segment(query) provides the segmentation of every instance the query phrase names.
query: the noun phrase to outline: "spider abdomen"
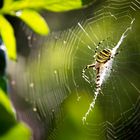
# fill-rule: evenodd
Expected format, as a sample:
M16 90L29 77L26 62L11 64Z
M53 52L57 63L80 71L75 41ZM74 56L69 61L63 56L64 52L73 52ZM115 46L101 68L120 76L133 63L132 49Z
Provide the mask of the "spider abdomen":
M111 55L111 51L109 49L105 49L101 51L97 54L96 59L96 61L99 63L105 63L110 59Z

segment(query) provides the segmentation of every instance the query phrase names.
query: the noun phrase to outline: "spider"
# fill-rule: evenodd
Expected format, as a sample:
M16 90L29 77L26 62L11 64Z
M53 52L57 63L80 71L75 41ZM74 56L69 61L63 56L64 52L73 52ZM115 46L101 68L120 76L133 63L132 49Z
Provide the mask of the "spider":
M100 80L101 72L102 74L104 70L108 68L106 64L107 64L107 62L113 58L118 54L118 52L114 54L112 54L112 50L107 48L108 49L104 49L97 53L97 50L100 45L101 45L104 40L102 41L100 41L95 50L95 56L94 54L95 62L95 63L89 65L85 65L87 66L83 69L82 74L82 75L86 80L87 76L85 75L85 71L88 69L92 68L96 70L96 83L95 81L96 87L96 91L99 90L101 90L101 84Z

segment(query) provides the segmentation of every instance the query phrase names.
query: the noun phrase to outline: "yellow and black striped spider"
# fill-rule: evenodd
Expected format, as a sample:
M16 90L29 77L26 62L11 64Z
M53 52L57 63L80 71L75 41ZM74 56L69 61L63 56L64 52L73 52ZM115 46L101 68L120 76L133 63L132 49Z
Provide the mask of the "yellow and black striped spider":
M87 80L86 78L88 77L85 75L85 71L88 69L93 68L95 71L96 69L96 78L95 82L96 86L96 91L97 89L100 90L101 88L102 81L101 83L100 79L101 75L105 69L108 69L108 65L105 64L110 60L116 55L119 53L117 53L114 55L112 55L112 50L107 48L108 49L104 49L99 52L97 52L97 50L100 45L104 40L102 41L100 41L95 50L95 54L94 57L95 59L95 63L89 65L85 65L87 66L83 69L82 73L82 77L83 77Z

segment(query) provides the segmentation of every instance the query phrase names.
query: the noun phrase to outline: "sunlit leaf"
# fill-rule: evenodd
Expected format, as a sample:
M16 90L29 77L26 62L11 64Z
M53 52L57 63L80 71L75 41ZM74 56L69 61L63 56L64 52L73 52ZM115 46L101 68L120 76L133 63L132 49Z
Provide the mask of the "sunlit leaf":
M3 0L3 4L1 9L0 10L0 14L4 14L4 13L8 14L14 10L11 11L11 6L14 2L14 0Z
M6 94L7 93L3 93L5 92L0 89L0 104L2 104L7 111L11 114L14 115L12 107L9 99Z
M49 33L49 29L47 24L45 20L41 15L36 12L37 11L31 10L26 9L21 11L16 12L16 16L23 20L26 24L36 32L42 35L45 35Z
M14 1L11 6L11 7L8 8L11 10L12 10L16 11L25 9L29 8L36 9L43 8L45 6L46 0L22 0L18 1Z
M17 124L15 117L15 115L13 111L12 106L9 99L4 91L0 89L0 136L4 134L8 131L14 126ZM0 87L1 89L1 84ZM1 136L0 138L1 140Z
M29 128L23 123L20 123L16 125L11 129L4 135L1 137L0 136L0 140L30 140L31 138L31 132Z
M8 56L12 59L14 59L15 61L16 57L16 41L15 39L13 27L11 25L4 17L5 16L0 15L0 33L3 41L7 49Z
M80 0L51 0L47 2L46 3L45 9L46 8L48 10L59 12L62 11L66 11L74 9L78 9L82 7L82 1Z
M0 117L1 121L0 119L0 124L5 126L1 127L3 126L0 126L0 131L1 129L0 133L1 134L2 132L3 133L2 137L0 134L0 136L0 140L14 140L16 138L18 140L30 140L31 138L31 132L29 128L23 123L17 123L15 120L14 112L13 111L12 106L9 99L4 91L0 89L0 112L2 113ZM5 111L1 110L4 109ZM4 114L5 112L6 114ZM5 117L3 116L5 115Z
M7 5L11 3L9 2L13 0L6 0L5 5L3 8L4 12L10 11L9 12L9 13L13 11L16 11L25 9L29 8L36 9L45 9L58 12L67 11L75 9L83 8L81 7L86 6L96 1L97 0L32 0L34 1L30 0L25 0L13 1L10 6L11 7L7 7Z
M4 0L4 7L7 6L8 6L14 1L12 0Z

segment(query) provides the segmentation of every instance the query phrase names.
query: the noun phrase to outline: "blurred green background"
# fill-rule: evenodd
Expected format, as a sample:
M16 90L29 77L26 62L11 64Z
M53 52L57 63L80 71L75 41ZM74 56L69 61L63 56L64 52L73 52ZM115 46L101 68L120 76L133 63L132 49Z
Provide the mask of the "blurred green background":
M42 14L48 22L51 32L47 37L41 37L37 35L22 23L18 24L18 29L16 32L17 40L18 62L8 61L8 72L10 76L9 86L11 99L17 112L17 118L26 122L33 129L33 136L35 140L108 140L112 139L127 140L132 139L136 140L139 139L140 131L139 123L140 119L139 104L140 100L139 96L140 92L140 55L139 36L140 28L139 1L130 1L126 0L121 2L122 1L97 1L92 5L82 10L77 10L69 12L63 13L42 12ZM128 35L121 45L119 50L120 52L115 58L113 64L113 69L109 77L102 87L103 96L101 93L97 98L94 109L89 115L85 124L83 126L82 118L87 111L94 97L95 85L95 70L90 70L86 72L92 84L87 83L82 77L82 69L88 64L90 64L95 61L93 57L96 46L100 41L105 40L105 41L99 48L100 51L104 48L111 48L116 45L124 31L129 27L131 22L135 18L131 31L128 32ZM81 24L85 31L84 31L78 26L78 22Z

